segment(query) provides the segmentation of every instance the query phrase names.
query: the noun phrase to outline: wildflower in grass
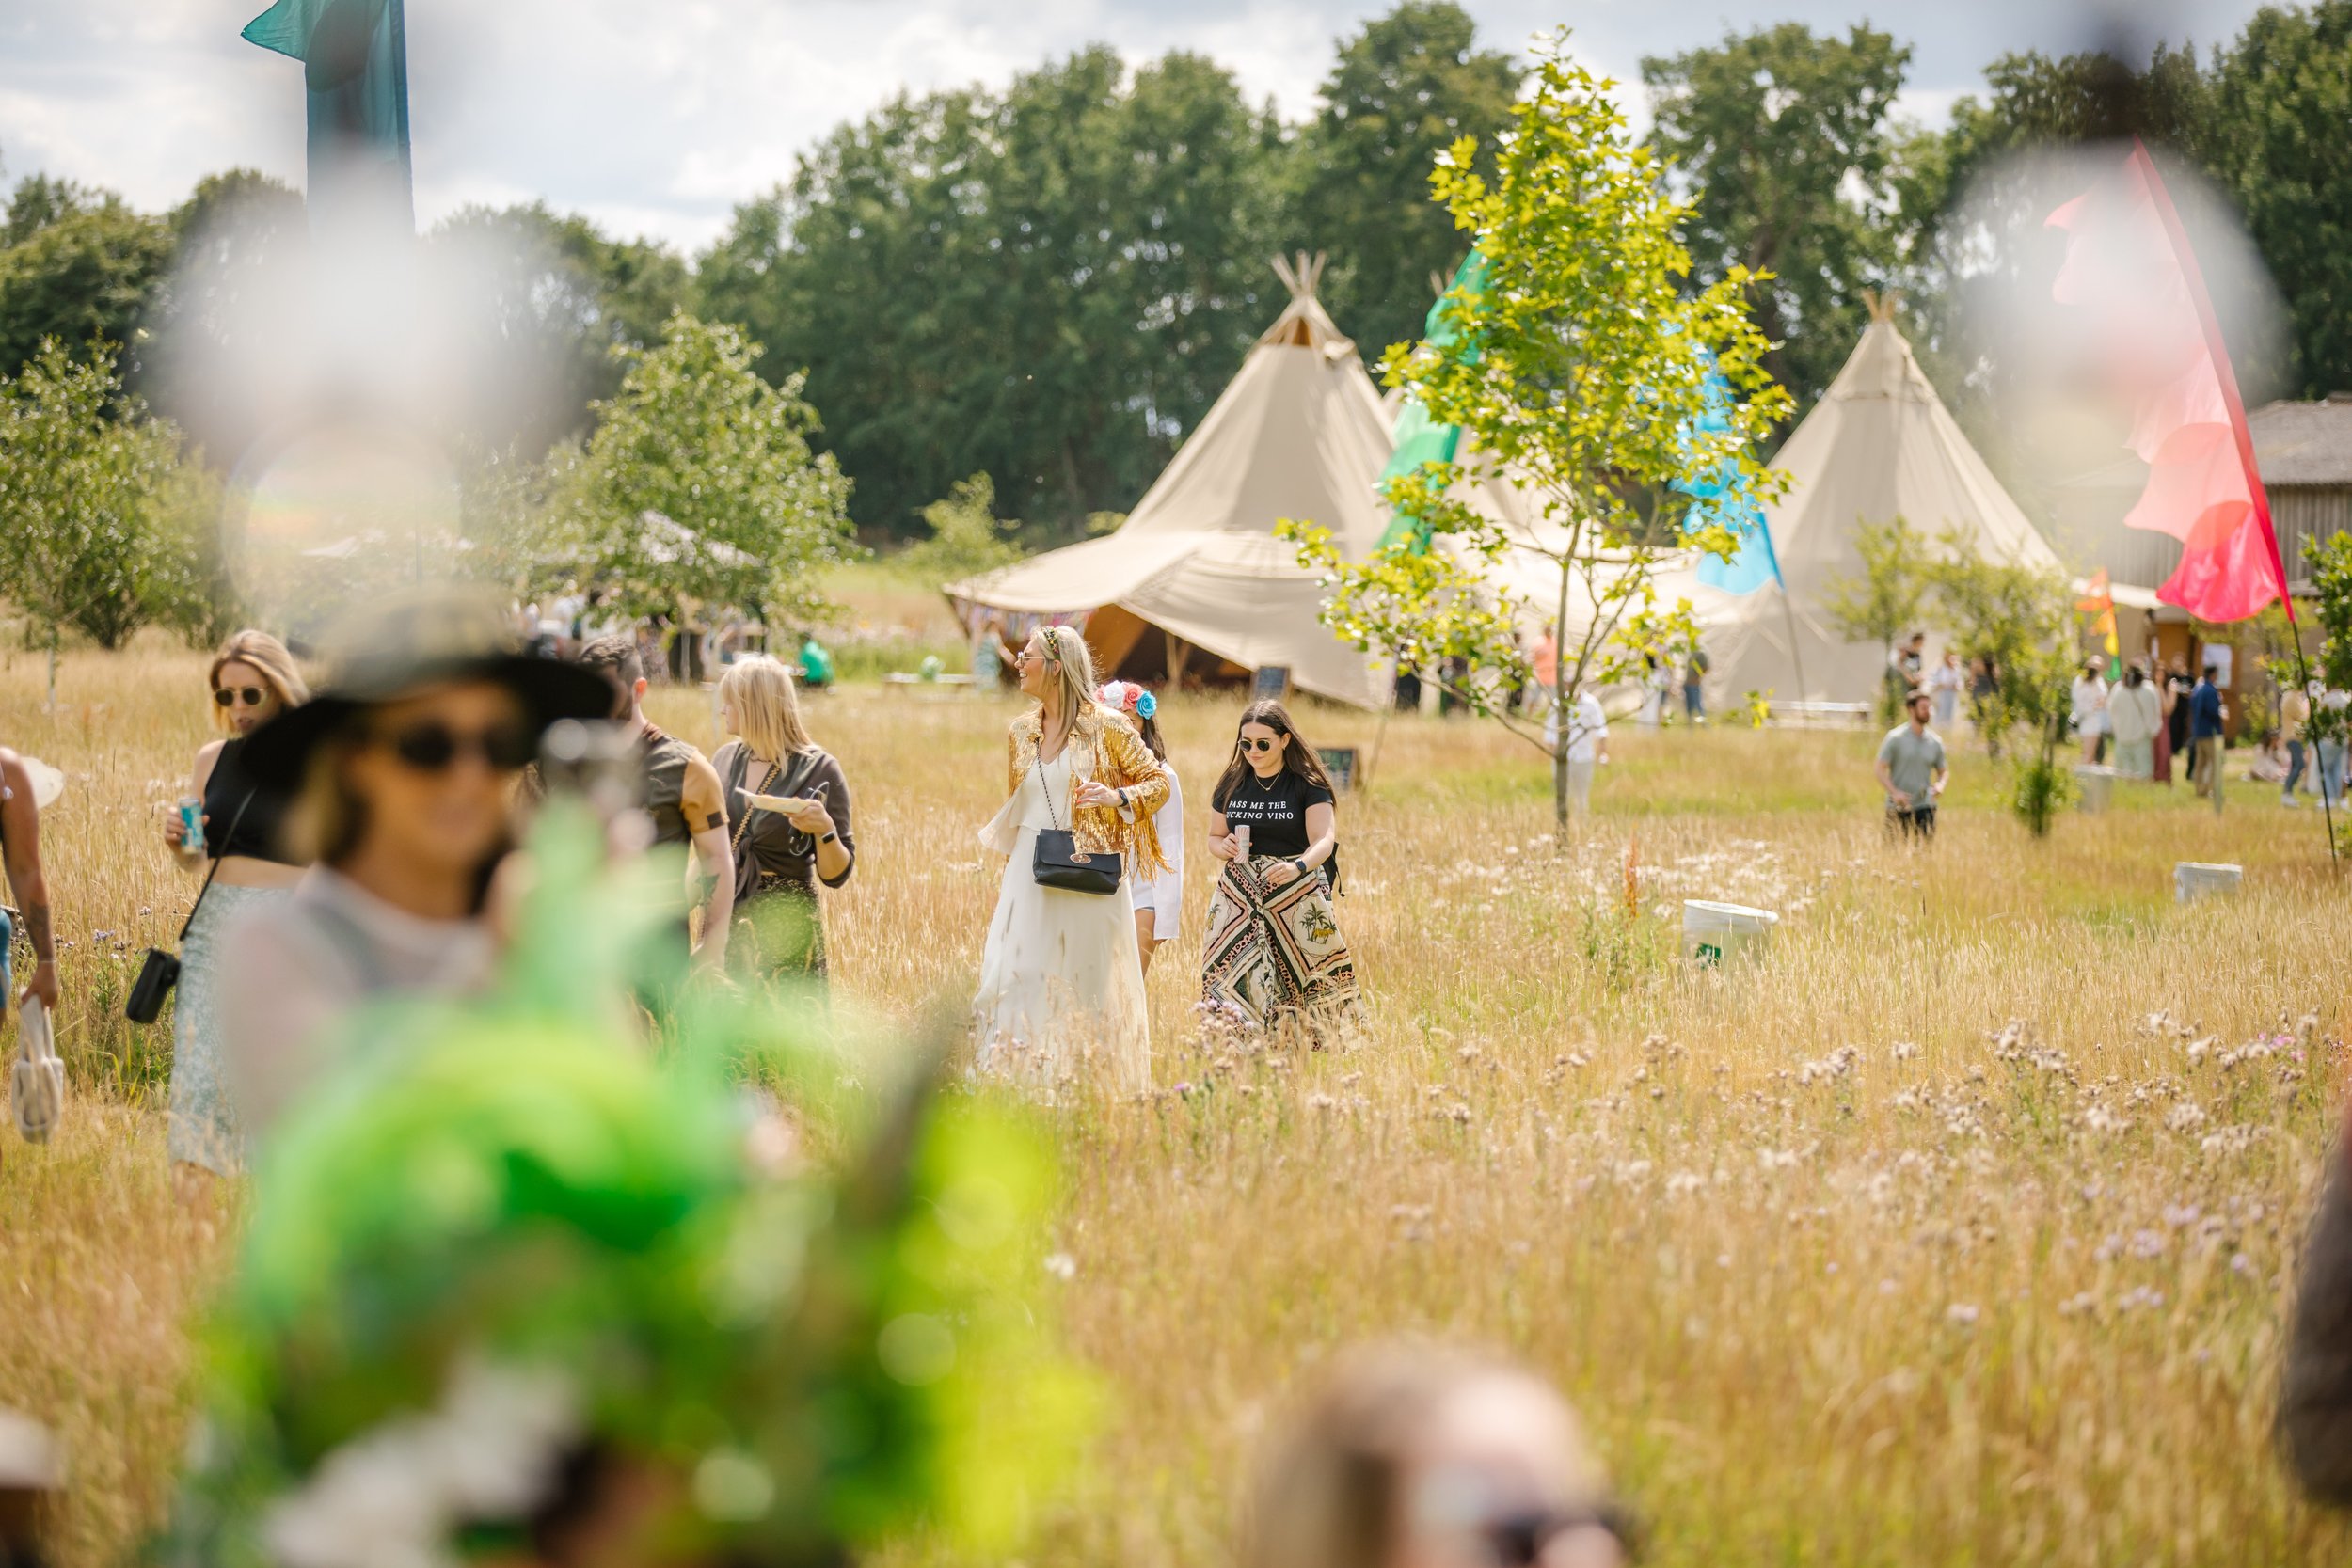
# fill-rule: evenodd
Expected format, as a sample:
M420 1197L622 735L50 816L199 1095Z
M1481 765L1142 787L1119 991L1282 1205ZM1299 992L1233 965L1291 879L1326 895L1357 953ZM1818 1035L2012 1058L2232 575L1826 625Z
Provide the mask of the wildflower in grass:
M1947 1321L1953 1325L1966 1327L1975 1325L1979 1320L1980 1312L1977 1306L1970 1304L1953 1304L1947 1307Z

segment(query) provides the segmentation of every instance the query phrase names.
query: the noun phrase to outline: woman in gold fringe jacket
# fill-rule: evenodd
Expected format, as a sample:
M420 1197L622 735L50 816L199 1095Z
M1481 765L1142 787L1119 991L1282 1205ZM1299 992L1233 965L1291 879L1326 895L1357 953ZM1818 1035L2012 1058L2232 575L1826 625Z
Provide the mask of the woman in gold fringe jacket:
M1018 661L1021 689L1040 704L1011 726L1008 742L1008 800L979 835L984 847L1009 857L987 937L973 1019L979 1071L1010 1078L1047 1095L1080 1078L1130 1094L1149 1088L1149 1031L1140 962L1124 887L1099 895L1040 885L1035 875L1036 843L1040 830L1069 830L1078 851L1148 876L1162 868L1162 856L1151 818L1170 789L1166 769L1128 727L1096 703L1092 657L1081 634L1070 626L1046 626L1032 635Z

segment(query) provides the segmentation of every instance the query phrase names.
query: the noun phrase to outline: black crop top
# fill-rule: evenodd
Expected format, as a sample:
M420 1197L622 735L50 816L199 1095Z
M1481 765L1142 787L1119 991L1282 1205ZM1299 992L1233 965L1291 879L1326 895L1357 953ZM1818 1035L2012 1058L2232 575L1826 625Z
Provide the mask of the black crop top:
M233 855L287 864L300 864L282 848L282 832L289 802L274 791L259 790L242 765L242 738L231 738L223 743L204 789L202 809L206 816L206 853L215 859Z

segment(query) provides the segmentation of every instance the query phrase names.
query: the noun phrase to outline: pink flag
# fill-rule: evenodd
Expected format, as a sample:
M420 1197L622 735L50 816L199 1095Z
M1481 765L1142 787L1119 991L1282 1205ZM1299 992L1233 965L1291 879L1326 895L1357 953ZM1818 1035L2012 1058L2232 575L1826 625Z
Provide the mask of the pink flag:
M2156 596L2211 623L2254 616L2274 600L2288 600L2284 572L2238 388L2211 302L2177 212L2145 147L2135 141L2119 190L2097 189L2057 209L2046 223L2068 232L2067 257L2052 291L2058 302L2079 307L2093 315L2101 361L2135 410L2128 444L2152 467L2146 489L2124 521L2130 526L2169 534L2183 543L2183 561Z

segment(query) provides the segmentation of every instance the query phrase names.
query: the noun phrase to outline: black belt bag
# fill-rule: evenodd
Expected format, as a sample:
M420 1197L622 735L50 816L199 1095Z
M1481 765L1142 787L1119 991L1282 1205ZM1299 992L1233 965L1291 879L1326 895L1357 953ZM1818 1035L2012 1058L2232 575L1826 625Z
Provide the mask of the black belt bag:
M146 953L141 970L125 1000L125 1019L137 1024L151 1024L157 1020L165 1002L182 975L182 961L172 953L151 947ZM219 869L220 857L215 856L179 935L178 943L183 945L197 913ZM229 836L219 841L223 846L233 841L235 832L258 790L249 790L231 819Z
M1039 885L1086 895L1107 895L1118 892L1123 868L1119 855L1083 850L1077 846L1073 830L1059 828L1054 808L1053 792L1039 768L1038 778L1048 807L1049 819L1057 825L1037 832L1033 858L1033 875Z

